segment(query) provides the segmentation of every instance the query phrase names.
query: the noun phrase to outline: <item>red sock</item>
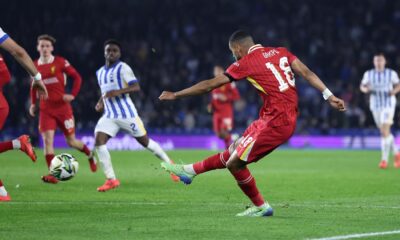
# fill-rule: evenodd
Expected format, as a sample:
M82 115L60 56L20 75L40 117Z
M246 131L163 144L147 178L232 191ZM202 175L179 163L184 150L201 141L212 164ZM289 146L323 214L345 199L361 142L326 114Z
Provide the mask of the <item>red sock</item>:
M0 142L0 153L3 152L10 150L14 149L13 148L13 146L12 141L7 141L5 142Z
M248 196L255 206L260 206L264 204L265 202L262 195L259 192L257 188L255 180L251 174L247 167L246 168L231 174L234 176L237 181L239 186L244 193Z
M228 149L231 144L231 134L228 134L228 136L224 138L225 148Z
M0 187L4 186L3 185L3 183L0 179Z
M211 170L226 168L226 162L229 158L230 156L229 150L225 150L224 152L216 154L200 162L193 164L193 168L197 175Z
M84 145L82 149L80 151L84 153L88 156L90 155L90 151L88 147L85 145Z
M54 157L54 154L46 154L45 157L48 168L50 167L51 162Z

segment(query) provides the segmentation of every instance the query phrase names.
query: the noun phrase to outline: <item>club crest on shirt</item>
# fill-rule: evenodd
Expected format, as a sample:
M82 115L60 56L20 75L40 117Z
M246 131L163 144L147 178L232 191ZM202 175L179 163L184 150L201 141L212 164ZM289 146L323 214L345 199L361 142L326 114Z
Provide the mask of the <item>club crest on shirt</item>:
M56 66L52 66L50 70L51 72L51 74L55 74L56 68Z

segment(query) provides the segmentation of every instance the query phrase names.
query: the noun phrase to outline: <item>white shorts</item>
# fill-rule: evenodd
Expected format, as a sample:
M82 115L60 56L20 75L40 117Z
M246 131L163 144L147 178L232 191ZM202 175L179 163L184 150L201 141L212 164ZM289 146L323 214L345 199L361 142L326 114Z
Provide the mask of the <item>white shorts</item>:
M121 130L122 130L134 137L141 137L145 135L147 133L142 121L141 121L140 117L131 118L125 119L118 119L108 118L104 116L99 119L99 120L95 128L95 133L100 132L106 133L108 135L112 137L115 137L117 133Z
M382 126L382 124L387 124L392 125L393 123L394 116L395 112L395 108L384 108L386 109L378 110L379 111L373 110L372 112L374 120L378 128Z

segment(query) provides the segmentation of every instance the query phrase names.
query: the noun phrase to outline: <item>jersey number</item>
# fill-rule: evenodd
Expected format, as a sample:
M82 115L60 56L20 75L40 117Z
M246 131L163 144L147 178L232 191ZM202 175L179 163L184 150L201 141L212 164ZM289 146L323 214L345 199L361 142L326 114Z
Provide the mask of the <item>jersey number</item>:
M288 61L287 57L281 57L280 60L279 66L280 68L284 73L286 80L286 82L283 78L281 74L277 69L274 64L270 63L271 62L266 63L266 67L273 73L279 84L279 90L282 92L288 89L289 85L293 87L295 87L295 82L294 75Z

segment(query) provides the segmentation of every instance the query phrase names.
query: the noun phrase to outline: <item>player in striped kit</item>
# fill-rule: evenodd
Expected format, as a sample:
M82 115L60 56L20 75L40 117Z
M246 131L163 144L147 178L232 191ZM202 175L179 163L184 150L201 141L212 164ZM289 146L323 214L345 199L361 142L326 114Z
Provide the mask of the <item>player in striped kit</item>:
M400 155L393 136L391 132L391 126L393 123L396 105L396 99L395 95L400 91L400 87L398 74L393 70L385 67L386 61L384 54L379 53L374 55L373 62L375 68L365 72L360 87L361 91L366 94L370 94L370 108L375 122L381 133L381 144L382 158L379 167L383 169L387 168L390 151L392 151L395 157L394 164L395 168L400 168Z
M103 192L117 187L121 184L116 177L111 162L111 157L106 145L107 141L114 136L121 130L125 131L137 140L141 145L149 150L164 162L171 163L173 162L157 143L148 137L145 128L129 95L129 93L140 91L140 87L136 78L131 68L125 63L120 61L121 53L121 47L118 41L112 39L105 42L104 47L106 64L96 72L98 83L100 87L102 96L95 107L97 112L103 112L103 116L99 120L95 129L95 149L102 167L107 179L105 183L96 190ZM174 181L180 181L176 175L170 175Z

